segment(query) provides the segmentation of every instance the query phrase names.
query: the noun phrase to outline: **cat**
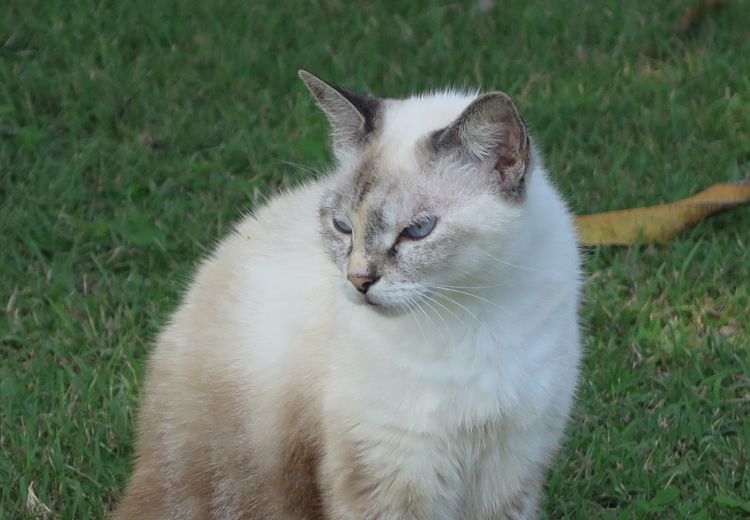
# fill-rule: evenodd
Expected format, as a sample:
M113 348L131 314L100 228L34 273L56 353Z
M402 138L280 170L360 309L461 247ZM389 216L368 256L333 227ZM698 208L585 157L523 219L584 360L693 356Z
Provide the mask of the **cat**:
M349 92L302 70L299 75L330 122L335 167L330 174L278 195L238 224L201 265L182 302L159 337L149 361L139 425L134 473L113 518L120 519L212 518L257 520L536 519L547 471L561 440L574 397L579 364L579 255L571 216L547 177L540 156L516 107L504 93L468 94L449 91L396 100Z

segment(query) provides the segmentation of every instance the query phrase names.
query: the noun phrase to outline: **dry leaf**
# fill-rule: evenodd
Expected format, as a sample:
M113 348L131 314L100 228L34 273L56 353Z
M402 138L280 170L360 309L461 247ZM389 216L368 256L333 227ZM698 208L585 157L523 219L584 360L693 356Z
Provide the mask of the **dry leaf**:
M575 219L580 241L583 245L631 245L640 239L640 243L664 243L669 241L682 231L692 226L712 214L745 204L750 203L750 179L729 183L719 183L694 196L671 203L654 206L580 216Z
M29 515L38 518L49 518L52 514L52 510L41 501L36 495L33 488L33 480L27 488L26 510Z

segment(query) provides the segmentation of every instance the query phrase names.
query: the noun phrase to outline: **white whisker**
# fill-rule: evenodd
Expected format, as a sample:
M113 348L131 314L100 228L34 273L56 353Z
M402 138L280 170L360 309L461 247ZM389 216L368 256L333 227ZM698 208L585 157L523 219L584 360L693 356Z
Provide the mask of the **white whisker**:
M430 291L430 293L443 298L456 305L461 308L470 315L481 325L483 324L481 320L472 312L465 306L456 300L444 294L440 293L436 291Z
M531 268L524 266L517 265L503 260L496 257L485 250L481 248L477 248L482 252L492 259L504 265L518 269L533 272L539 272L539 270Z
M414 311L416 310L416 302L406 301L406 306L410 309L408 313L413 318L421 332L424 341L427 341L425 332Z
M285 160L276 160L275 163L290 166L311 175L315 178L321 177L322 172L303 164Z
M433 327L436 333L440 334L440 333L434 321L429 315L422 307L419 302L418 304L417 302L417 306L427 318L429 320Z
M472 297L493 306L501 312L507 315L511 315L507 311L498 305L494 302L483 297L477 295L470 292L450 288L446 287L434 286L443 290L457 293Z
M445 327L445 329L449 334L450 332L450 328L447 322L440 312L428 301L424 301L423 303L429 307L442 321ZM441 338L444 342L446 340L445 335L441 333Z
M468 326L465 321L452 310L444 304L433 298L426 293L425 292L422 296L427 299L438 305L447 311L456 318L457 321L461 324L468 330L470 330ZM448 327L446 320L443 318L444 323L446 323L446 327ZM451 333L451 339L454 339Z
M489 289L499 287L504 285L504 282L499 282L495 284L490 285L478 286L470 286L448 285L436 284L427 282L423 282L423 285L434 287L444 288L465 289Z

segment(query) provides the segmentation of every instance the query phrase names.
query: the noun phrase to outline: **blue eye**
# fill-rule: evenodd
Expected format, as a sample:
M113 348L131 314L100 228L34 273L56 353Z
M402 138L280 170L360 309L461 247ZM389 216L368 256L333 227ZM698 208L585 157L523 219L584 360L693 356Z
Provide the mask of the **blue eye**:
M417 222L407 227L402 231L402 235L411 239L416 240L424 238L430 234L436 225L437 218L433 216L429 216L421 219Z
M334 217L333 220L333 224L336 230L344 234L352 234L352 228L344 221L338 218Z

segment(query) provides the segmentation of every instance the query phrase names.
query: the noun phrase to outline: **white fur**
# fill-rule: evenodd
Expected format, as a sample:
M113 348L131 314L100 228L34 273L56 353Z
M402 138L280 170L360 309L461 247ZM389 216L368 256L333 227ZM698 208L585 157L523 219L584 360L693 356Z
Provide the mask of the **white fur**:
M164 333L152 362L154 375L182 373L186 384L172 396L175 415L189 412L206 387L228 381L241 391L247 406L237 412L245 422L249 443L263 448L262 466L275 464L278 402L291 385L321 395L327 452L323 472L340 486L345 443L368 447L363 457L384 483L377 491L383 520L400 518L398 511L388 509L407 488L425 500L426 519L492 518L548 465L561 437L574 394L579 360L577 305L579 294L579 262L571 217L540 167L529 175L525 202L503 205L495 223L471 222L476 228L508 222L508 236L482 244L488 257L474 251L460 261L483 265L482 277L462 286L483 286L481 290L457 289L449 294L458 304L443 299L422 305L425 310L390 317L352 302L348 282L324 252L318 230L317 208L324 190L337 180L333 175L280 195L252 216L245 218L201 267L183 304ZM388 101L381 141L390 159L401 171L413 164L414 145L428 132L448 125L474 97L447 93L400 101ZM530 489L525 517L533 517L537 491ZM342 506L336 518L364 518ZM470 214L458 217L465 224L474 217ZM172 441L178 458L179 439Z

